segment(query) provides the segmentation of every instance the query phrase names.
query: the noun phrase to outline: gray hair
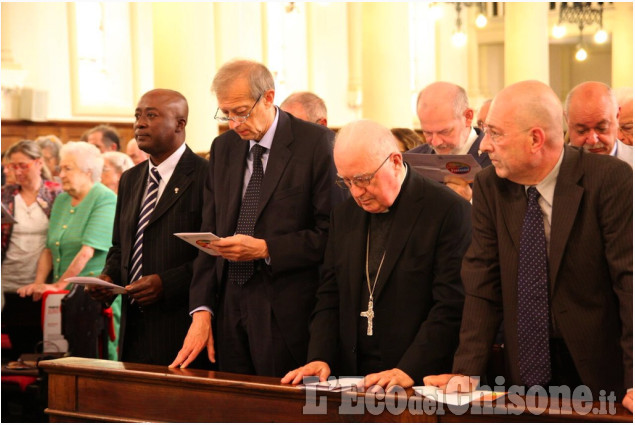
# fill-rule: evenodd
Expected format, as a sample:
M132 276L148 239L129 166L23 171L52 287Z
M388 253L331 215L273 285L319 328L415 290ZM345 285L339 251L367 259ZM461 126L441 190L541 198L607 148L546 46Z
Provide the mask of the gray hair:
M273 77L270 71L263 64L253 61L240 59L231 61L221 66L214 78L212 84L212 93L222 94L224 89L230 84L240 78L247 78L251 97L255 100L267 91L276 89Z
M122 152L112 151L110 152L106 152L102 154L102 158L112 166L118 174L121 174L134 166L132 159L126 154Z
M22 140L9 147L5 153L5 158L9 159L11 155L17 153L21 153L32 159L38 159L42 158L42 152L40 147L35 141L29 140ZM52 178L51 172L43 161L42 166L41 173L41 177L46 180L51 180Z
M622 106L624 104L629 102L633 102L633 88L631 87L619 87L621 88L613 89L614 94L615 94L618 105Z
M591 82L587 81L579 84L572 89L567 95L564 105L564 110L565 116L569 117L569 111L572 97L575 95L578 90L589 83L593 83L598 85L602 88L604 92L603 94L608 97L615 111L617 112L619 106L614 92L611 87L604 83L600 82Z
M305 91L303 92L295 92L290 95L281 103L280 107L284 109L284 105L290 105L296 103L301 104L305 111L308 119L312 122L317 122L318 120L327 118L327 109L324 100L312 92Z
M417 98L417 108L419 108L423 94L430 89L437 89L441 87L446 91L451 92L447 95L452 97L448 99L435 99L433 103L451 101L455 118L462 118L466 110L469 109L469 102L466 90L462 87L453 83L445 82L435 82L427 86L420 91Z
M82 171L90 173L92 182L94 183L100 181L103 168L104 160L101 155L101 153L97 147L89 143L79 141L81 142L68 142L61 148L61 156L62 160L68 156L73 156L76 164Z
M35 141L39 146L41 150L49 149L52 155L56 157L59 162L60 155L60 151L63 145L61 141L57 136L53 135L44 135L46 136L41 136L35 139Z

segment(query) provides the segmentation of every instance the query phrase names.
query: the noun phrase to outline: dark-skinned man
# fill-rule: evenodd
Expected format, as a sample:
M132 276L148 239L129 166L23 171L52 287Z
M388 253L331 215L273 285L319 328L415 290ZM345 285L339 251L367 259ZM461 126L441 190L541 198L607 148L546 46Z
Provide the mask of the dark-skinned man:
M185 143L185 129L188 117L187 100L178 92L164 89L155 89L142 96L135 111L134 135L140 149L149 154L149 158L123 174L120 181L113 237L113 242L101 278L125 287L127 294L122 310L120 358L124 361L163 365L168 365L176 355L191 323L188 306L189 285L192 274L192 265L198 250L172 235L177 232L195 232L200 230L203 191L207 162L193 153ZM91 288L90 292L95 298L108 301L108 293Z

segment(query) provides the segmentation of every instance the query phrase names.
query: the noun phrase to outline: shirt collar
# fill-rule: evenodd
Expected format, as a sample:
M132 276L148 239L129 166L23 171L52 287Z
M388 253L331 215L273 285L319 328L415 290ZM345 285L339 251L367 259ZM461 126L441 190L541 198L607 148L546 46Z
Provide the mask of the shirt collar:
M618 152L618 145L619 141L617 139L614 144L614 146L610 154L612 156L618 157L617 156Z
M250 140L250 144L249 146L250 150L256 143L270 151L272 144L273 140L277 126L279 117L279 112L276 106L276 112L275 117L271 125L259 142L253 141L255 140Z
M475 130L471 126L470 131L470 132L466 141L462 146L457 152L456 154L461 155L469 154L468 153L474 142L478 137L478 135Z
M153 164L150 158L148 158L148 163L150 168L156 167L161 177L161 180L167 183L178 163L181 157L185 151L186 145L184 142L176 151L160 164L156 166Z
M553 204L554 195L557 179L564 155L564 147L558 161L554 167L550 172L541 182L536 185L536 188L540 194L540 195L551 207ZM525 186L525 189L529 188L531 186Z

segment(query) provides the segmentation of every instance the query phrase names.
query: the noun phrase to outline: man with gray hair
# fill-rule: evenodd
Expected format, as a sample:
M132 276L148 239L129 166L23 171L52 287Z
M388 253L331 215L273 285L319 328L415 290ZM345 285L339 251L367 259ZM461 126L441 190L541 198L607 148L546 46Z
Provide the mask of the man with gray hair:
M569 92L565 101L565 117L567 122L570 145L581 147L591 153L612 155L628 163L632 168L633 162L633 148L618 140L618 135L620 110L615 95L609 86L603 83L594 81L588 81L578 85Z
M327 125L327 111L325 103L319 96L311 92L306 91L304 92L295 92L290 95L281 103L280 108L284 111L289 113L300 119L322 125L326 127Z
M447 82L435 82L425 87L419 94L417 104L417 112L426 143L409 151L408 153L435 153L445 155L451 154L460 155L471 154L483 168L491 164L488 155L480 152L480 145L484 134L480 129L471 127L475 112L469 107L467 94L461 86ZM450 175L445 184L467 200L471 200L472 194L471 188L466 181L457 176Z
M625 87L615 90L615 92L620 110L619 124L618 139L625 144L631 146L633 145L633 91L632 87Z
M39 136L35 141L41 149L45 164L53 176L53 180L58 181L60 180L58 176L60 171L59 167L60 157L60 152L63 145L61 141L57 136L51 135Z
M247 60L237 60L224 64L214 77L212 89L219 101L215 119L228 125L231 130L216 138L211 147L209 169L205 186L202 232L211 232L222 238L208 244L221 255L214 257L202 251L195 262L190 292L190 306L193 322L181 350L171 366L185 367L205 347L211 361L215 361L214 337L211 324L213 311L220 371L278 377L305 362L308 343L308 320L315 301L319 270L325 249L331 205L331 189L336 178L332 155L332 132L326 128L298 119L274 106L275 90L273 76L263 64Z
M311 336L307 364L288 373L282 382L298 384L306 376L318 375L322 382L332 374L365 376L365 387L377 385L389 390L393 386L410 387L432 371L441 371L450 367L458 339L463 300L463 291L460 276L460 263L471 236L470 205L441 185L414 172L404 163L391 132L375 122L363 120L350 123L340 130L335 143L334 156L339 178L337 183L349 189L352 198L339 206L332 213L321 283L311 321Z

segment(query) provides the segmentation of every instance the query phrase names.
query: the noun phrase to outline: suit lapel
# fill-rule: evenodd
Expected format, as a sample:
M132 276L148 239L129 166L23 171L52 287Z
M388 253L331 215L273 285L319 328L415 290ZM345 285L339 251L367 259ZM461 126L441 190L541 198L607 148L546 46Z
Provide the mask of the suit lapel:
M415 224L420 218L420 211L424 205L423 201L426 195L426 186L418 185L416 180L411 177L412 168L407 177L409 181L400 197L399 203L395 212L389 234L386 243L386 254L383 265L379 274L375 291L374 298L377 300L385 287L389 278L407 243L410 237L411 230Z
M523 186L505 179L498 182L501 186L501 212L506 228L517 251L520 249L520 243L521 231L525 213L527 206L527 201L525 192Z
M583 194L584 189L577 184L582 177L582 170L576 167L578 156L572 149L565 148L565 153L557 179L554 195L552 210L551 232L549 262L549 270L552 294L555 287L556 279L567 242L576 217Z
M369 221L369 215L355 204L352 214L349 215L348 227L353 230L347 235L345 240L341 241L346 247L345 252L347 258L341 263L348 265L348 279L351 284L346 286L350 289L350 300L352 304L352 310L359 320L360 300L362 287L367 285L365 274L366 238ZM360 270L363 272L360 277ZM366 311L366 306L362 309Z
M185 192L191 183L191 175L194 169L194 165L192 155L196 155L186 146L186 150L179 160L150 218L148 225L149 226L160 218Z
M224 177L224 185L215 185L216 187L227 188L226 194L219 196L227 201L227 219L223 224L224 228L217 229L220 236L226 236L233 235L236 229L238 217L242 200L243 185L247 156L249 152L249 142L241 139L236 135L235 140L231 141L227 145L227 155L221 160L228 164L226 175Z
M283 111L279 111L279 115L277 127L274 136L270 153L268 157L267 166L262 184L259 205L257 215L260 215L271 197L291 157L291 152L288 146L294 141L290 127L290 123L287 117Z

